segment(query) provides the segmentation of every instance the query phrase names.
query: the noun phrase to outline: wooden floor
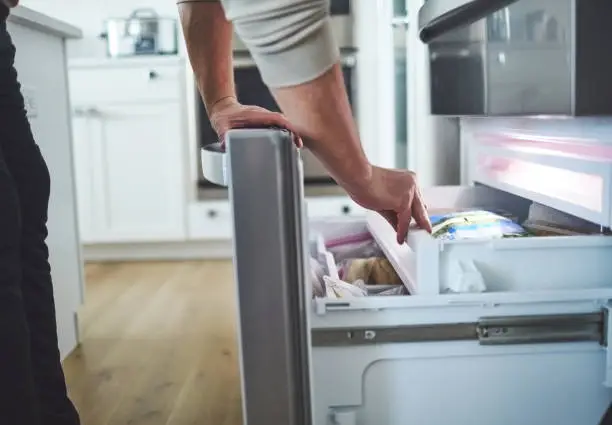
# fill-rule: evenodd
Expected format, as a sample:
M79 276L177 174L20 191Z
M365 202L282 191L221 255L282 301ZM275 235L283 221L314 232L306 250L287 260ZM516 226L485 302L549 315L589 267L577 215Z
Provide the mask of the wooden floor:
M235 326L233 274L231 262L204 262L128 263L87 265L86 270L86 305L80 316L82 344L64 363L70 394L81 415L83 425L242 425Z

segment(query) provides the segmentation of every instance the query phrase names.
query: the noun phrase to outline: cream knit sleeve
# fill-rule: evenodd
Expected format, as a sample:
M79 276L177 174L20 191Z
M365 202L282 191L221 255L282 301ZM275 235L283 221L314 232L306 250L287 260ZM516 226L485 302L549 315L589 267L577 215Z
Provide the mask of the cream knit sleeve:
M236 32L247 47L259 69L265 83L270 87L276 88L295 85L311 81L327 71L339 58L339 51L333 36L329 14L329 0L220 0L228 20L232 21ZM216 1L214 0L178 0L178 2L193 1Z

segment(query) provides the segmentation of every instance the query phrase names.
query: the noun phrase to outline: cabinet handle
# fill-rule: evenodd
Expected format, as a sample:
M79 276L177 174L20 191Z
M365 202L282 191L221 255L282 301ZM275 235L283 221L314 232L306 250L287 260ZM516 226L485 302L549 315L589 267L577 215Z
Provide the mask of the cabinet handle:
M150 80L158 79L159 75L155 70L150 70L148 76Z
M209 218L214 218L218 215L216 211L214 210L209 210L207 214Z
M346 215L348 215L349 214L351 210L349 206L348 205L344 205L342 208L342 213Z

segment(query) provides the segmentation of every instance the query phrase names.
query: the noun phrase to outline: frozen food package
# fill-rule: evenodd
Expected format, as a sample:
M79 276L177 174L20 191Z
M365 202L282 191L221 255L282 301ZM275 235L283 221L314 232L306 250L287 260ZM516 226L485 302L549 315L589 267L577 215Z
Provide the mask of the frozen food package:
M351 258L383 257L384 255L382 251L370 233L361 231L362 232L357 232L333 239L327 240L325 244L325 248L334 255L335 259L339 262Z
M371 257L366 259L358 258L348 259L338 263L338 273L340 278L345 281L350 282L360 280L364 281L366 285L401 285L402 281L389 261L383 257Z
M324 280L326 288L327 293L329 298L344 298L359 297L363 297L367 296L367 292L363 289L349 283L345 282L341 280L333 279L327 276L324 276Z
M510 218L484 210L472 210L468 211L463 211L430 215L430 220L432 224L432 236L437 239L452 240L498 238L523 237L531 236L529 232Z
M398 284L390 285L368 285L363 282L363 280L359 280L352 282L352 284L364 290L370 296L382 296L405 295L409 295L407 288L403 284L397 285Z
M552 208L547 206L536 203L532 203L529 209L528 217L521 225L531 233L537 236L566 236L577 235L600 234L611 234L607 229L603 229L597 224L589 222Z
M324 281L325 271L323 266L314 258L310 257L310 274L312 289L313 297L324 297L325 295Z

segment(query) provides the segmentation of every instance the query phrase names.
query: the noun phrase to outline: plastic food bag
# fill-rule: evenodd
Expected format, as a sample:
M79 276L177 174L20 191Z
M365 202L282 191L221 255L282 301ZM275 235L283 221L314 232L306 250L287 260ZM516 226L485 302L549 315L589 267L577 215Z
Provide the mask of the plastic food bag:
M368 285L401 285L402 283L394 268L386 258L372 257L366 259L358 258L353 258L342 261L338 265L338 273L340 278L348 282L354 282L358 280L362 280Z
M339 280L333 279L327 276L324 276L324 280L326 288L326 293L329 298L344 298L359 297L363 297L367 296L367 292L363 289L349 283Z
M380 248L369 232L361 232L347 235L338 238L327 240L325 244L325 248L334 255L337 262L340 262L350 258L384 257L384 255Z
M313 297L325 297L325 286L324 281L325 271L323 266L314 258L310 257L310 276L311 280L312 290Z
M474 210L470 211L463 211L430 216L433 230L432 236L439 239L452 240L494 238L523 237L532 236L522 226L508 218L488 211L480 210Z
M399 285L369 285L365 284L363 280L358 280L353 282L353 285L358 287L365 291L368 296L390 296L409 295L408 291L403 284Z

